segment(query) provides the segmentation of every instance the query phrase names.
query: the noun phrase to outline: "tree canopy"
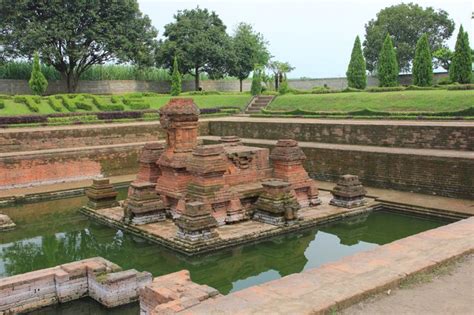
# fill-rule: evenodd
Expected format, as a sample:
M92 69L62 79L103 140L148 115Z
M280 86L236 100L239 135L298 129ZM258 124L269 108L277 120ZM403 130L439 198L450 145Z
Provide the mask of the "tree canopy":
M423 8L416 4L411 3L407 4L403 3L382 9L377 15L375 19L370 20L365 26L366 32L364 44L364 55L366 59L367 69L372 72L377 68L377 64L379 52L388 33L391 34L396 49L399 68L401 72L406 72L410 71L417 41L423 34L430 34L429 41L431 52L446 47L445 43L451 36L456 26L445 10L435 10L431 7Z
M70 93L76 89L78 80L82 73L93 65L102 64L109 61L128 62L139 65L152 65L154 52L157 45L156 39L157 33L149 18L141 13L136 0L109 1L91 0L40 1L30 0L2 0L0 4L0 43L3 47L5 56L11 58L22 57L30 58L36 50L44 63L51 65L60 72L66 81Z
M240 23L237 27L232 38L232 46L228 72L230 75L238 78L240 82L240 90L242 93L242 81L249 77L250 73L256 65L265 65L269 62L270 55L267 48L267 43L262 35L254 31L251 25L244 23Z
M279 92L279 86L285 79L286 81L286 74L296 69L287 62L282 62L274 60L275 61L270 61L267 66L270 71L272 71L274 75L275 83L275 90Z
M174 17L175 21L166 25L164 34L165 40L160 42L160 47L157 56L157 64L171 70L174 56L177 56L179 60L179 69L181 74L189 74L195 77L195 87L197 91L200 85L199 78L200 72L207 72L211 78L218 78L223 77L226 72L229 62L230 38L226 32L226 27L222 21L216 13L197 7L196 9L179 11Z
M428 35L424 34L418 41L416 46L415 57L413 63L413 84L419 86L431 86L433 79L433 74L432 57L429 46Z
M457 38L455 49L451 64L449 70L449 77L452 82L465 83L470 83L472 75L472 57L470 48L469 43L468 33L463 31L464 30L461 24Z
M399 71L395 49L394 49L391 38L388 33L385 39L381 50L379 55L377 67L377 76L379 80L379 86L384 87L390 87L398 85L398 79Z
M351 55L350 62L346 74L348 82L348 86L352 88L361 89L365 89L367 83L366 72L366 67L364 58L362 52L361 43L358 35L355 40Z

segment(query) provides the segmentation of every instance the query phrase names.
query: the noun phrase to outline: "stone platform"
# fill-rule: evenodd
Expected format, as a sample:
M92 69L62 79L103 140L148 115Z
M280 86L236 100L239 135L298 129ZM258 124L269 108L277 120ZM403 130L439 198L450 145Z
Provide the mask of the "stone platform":
M142 237L146 239L187 255L194 255L214 251L247 243L255 242L272 237L341 219L348 216L352 216L372 210L381 204L368 197L367 204L361 207L351 209L347 209L330 205L329 202L332 196L329 192L321 192L320 197L322 204L316 207L303 208L298 212L299 216L299 220L291 225L285 226L277 226L265 223L250 220L239 223L220 226L216 229L218 237L199 244L193 245L176 238L177 232L177 227L170 218L165 221L140 225L132 225L123 223L123 208L117 207L95 210L85 207L81 209L83 213L107 225L119 228L131 233Z

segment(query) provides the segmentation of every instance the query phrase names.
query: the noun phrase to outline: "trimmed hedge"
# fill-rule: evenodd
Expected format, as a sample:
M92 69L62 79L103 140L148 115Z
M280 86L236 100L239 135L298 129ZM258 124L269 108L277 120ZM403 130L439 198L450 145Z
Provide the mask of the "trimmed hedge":
M2 99L0 99L0 109L3 109L5 107L4 100Z
M474 84L452 84L454 85L449 85L447 86L447 90L474 90Z
M94 95L87 95L97 107L99 110L104 111L122 111L125 109L123 105L121 104L107 104L103 103L102 99Z
M48 99L48 103L52 109L56 112L62 112L63 110L63 108L60 101L55 97L53 96L49 96Z
M37 96L33 96L30 95L26 96L16 96L14 97L14 101L15 103L24 104L33 112L39 112L39 109L37 105L41 100L41 98Z
M436 112L393 112L375 111L370 109L366 109L354 111L344 112L314 111L315 112L298 109L290 111L274 111L262 109L262 114L267 115L294 116L322 116L326 117L335 116L375 116L382 117L405 116L427 116L450 117L463 117L474 116L474 107L470 107L463 110L456 111Z

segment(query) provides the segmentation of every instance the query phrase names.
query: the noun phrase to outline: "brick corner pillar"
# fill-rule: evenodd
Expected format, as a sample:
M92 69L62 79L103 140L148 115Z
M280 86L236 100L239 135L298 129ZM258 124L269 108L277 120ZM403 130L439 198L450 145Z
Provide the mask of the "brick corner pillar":
M315 183L309 176L303 166L303 162L306 158L305 154L298 145L297 141L288 139L283 139L278 141L275 147L271 152L270 156L274 169L274 177L283 181L290 183L291 187L294 191L299 204L304 207L319 205L321 202L318 196L319 193Z

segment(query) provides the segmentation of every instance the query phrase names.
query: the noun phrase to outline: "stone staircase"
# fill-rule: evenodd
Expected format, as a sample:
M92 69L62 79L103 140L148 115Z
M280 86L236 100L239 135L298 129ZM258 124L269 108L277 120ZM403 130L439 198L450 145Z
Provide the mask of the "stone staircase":
M245 111L245 114L251 114L258 113L267 106L271 103L275 96L271 95L257 95L259 96L255 96L247 107Z

